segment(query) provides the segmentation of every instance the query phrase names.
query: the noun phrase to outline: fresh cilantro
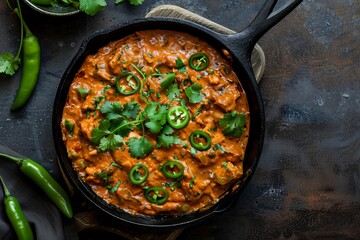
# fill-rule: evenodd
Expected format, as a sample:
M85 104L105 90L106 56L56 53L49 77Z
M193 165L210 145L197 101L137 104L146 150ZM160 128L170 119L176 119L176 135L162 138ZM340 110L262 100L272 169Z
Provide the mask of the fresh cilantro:
M202 85L201 84L193 83L189 88L188 86L185 90L185 93L188 98L190 103L198 103L202 101L203 101L203 96L201 94L200 90L202 89Z
M166 148L169 148L171 145L176 144L182 144L182 142L178 136L179 135L171 135L174 131L170 126L166 125L165 125L164 129L161 132L159 136L158 134L156 148L160 148L162 146Z
M104 182L105 183L107 183L109 179L109 177L106 171L105 170L101 170L101 172L99 173L95 173L94 176L98 178Z
M246 123L246 117L245 115L241 113L239 114L235 111L234 111L230 113L226 113L223 117L219 122L220 126L223 130L223 134L228 137L240 137L241 135L244 131L244 126Z
M99 146L100 151L104 151L113 150L117 149L122 143L123 145L123 139L120 135L116 134L111 134L105 137L101 138Z
M100 11L104 9L107 5L106 1L104 0L80 0L79 3L80 3L79 8L82 11L91 16L93 16Z
M196 120L195 119L200 113L204 108L204 105L201 105L196 111L194 115L192 116L192 120Z
M196 179L196 175L194 175L191 180L189 184L190 189L193 189L194 188L194 184Z
M4 73L8 75L14 75L15 73L18 69L20 64L20 60L18 56L14 56L11 52L5 52L0 55L0 73Z
M133 99L131 102L127 103L124 105L123 114L126 118L131 119L136 119L140 110L140 104L136 103Z
M163 105L156 102L151 102L146 106L145 111L147 118L148 116L148 120L145 124L146 127L153 133L158 133L161 131L162 127L166 122L166 115L168 107L168 105Z
M105 101L100 107L101 114L102 113L105 117L106 119L110 120L119 119L123 118L122 112L123 108L121 104L117 102L115 102Z
M118 189L121 183L121 181L118 181L116 185L112 187L111 185L109 190L111 193L115 193Z
M145 1L143 0L129 0L129 3L133 5L139 5L143 3Z
M129 3L133 5L139 5L143 3L145 1L143 0L129 0ZM127 0L115 0L115 4L120 4L125 2Z
M166 94L169 100L172 101L177 97L180 96L180 89L179 89L177 84L173 84L166 90Z
M109 165L111 166L118 167L118 168L122 169L122 166L119 164L115 162L113 162Z
M177 68L179 72L179 73L183 73L186 72L186 67L182 60L179 58L177 58L175 62L176 62Z
M196 156L197 152L197 150L195 148L191 147L190 149L190 153L192 156Z
M214 151L219 150L224 153L229 153L229 151L228 151L222 147L219 143L215 143L217 144L214 144L213 150L216 150Z
M169 73L165 74L165 75L161 81L160 84L162 90L165 90L170 87L173 83L175 79L175 73L171 72L173 73Z
M141 158L144 157L149 154L153 151L153 146L151 142L149 141L143 136L144 137L139 138L133 137L135 138L130 138L128 142L126 143L129 148L129 152L131 153L131 157L137 158Z

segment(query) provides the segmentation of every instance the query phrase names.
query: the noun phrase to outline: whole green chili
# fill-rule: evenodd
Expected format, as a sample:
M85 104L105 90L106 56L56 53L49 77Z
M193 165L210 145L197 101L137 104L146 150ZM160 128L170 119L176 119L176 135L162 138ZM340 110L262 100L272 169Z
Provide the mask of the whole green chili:
M6 214L19 240L33 240L34 236L28 221L25 216L18 201L15 197L11 195L7 187L6 186L4 181L0 175L0 180L3 188L4 194L4 202Z
M13 161L20 167L20 171L23 173L33 181L48 197L58 208L67 218L72 218L73 212L70 200L64 189L59 185L46 169L36 162L28 158L18 158L4 153L0 153L0 157L2 157Z
M19 87L15 98L11 107L11 110L16 110L20 108L25 105L31 96L35 87L37 82L40 69L40 46L38 41L36 37L32 33L28 27L23 19L21 12L19 4L18 3L18 8L15 8L14 11L18 16L24 28L25 32L25 36L22 40L21 38L22 44L23 55L22 60L23 66L22 70L22 74Z

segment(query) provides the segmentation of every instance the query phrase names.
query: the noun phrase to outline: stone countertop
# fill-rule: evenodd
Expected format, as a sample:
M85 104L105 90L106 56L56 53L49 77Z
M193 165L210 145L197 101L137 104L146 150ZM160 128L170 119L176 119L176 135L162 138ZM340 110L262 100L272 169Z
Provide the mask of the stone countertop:
M359 239L360 233L360 120L360 2L355 0L336 0L328 1L304 0L302 4L266 34L259 42L266 55L266 67L260 87L265 105L266 123L265 143L258 167L251 181L231 210L204 223L185 229L177 239ZM34 93L26 107L14 113L9 110L19 84L20 73L10 78L0 75L0 143L42 163L57 179L61 180L52 138L52 108L58 84L65 69L77 51L83 39L95 31L116 24L142 17L154 7L164 4L174 4L189 10L238 32L248 25L265 0L236 1L232 0L215 1L163 0L158 1L146 0L143 5L135 7L126 4L114 5L113 1L108 1L108 8L92 17L80 14L74 16L57 18L41 15L23 4L23 14L29 26L38 38L42 48L42 63L40 77ZM19 21L1 1L0 6L0 46L1 52L10 50L16 52L19 42Z

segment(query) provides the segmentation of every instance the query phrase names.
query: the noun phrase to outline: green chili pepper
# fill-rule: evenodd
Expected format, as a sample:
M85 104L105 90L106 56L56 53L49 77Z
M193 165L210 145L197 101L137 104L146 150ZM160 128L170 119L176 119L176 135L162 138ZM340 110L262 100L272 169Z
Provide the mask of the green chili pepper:
M172 127L176 129L181 129L185 127L189 122L190 118L190 115L188 111L185 107L179 106L174 106L170 108L167 114L167 121L171 127Z
M184 168L183 166L180 162L174 161L168 161L162 166L161 170L166 177L173 178L175 179L178 178L182 176L184 172Z
M20 9L15 8L14 11L18 16L23 26L25 31L25 35L22 46L23 52L22 62L23 62L22 74L19 87L14 101L11 107L11 110L16 110L20 108L25 105L31 96L35 87L37 82L40 69L40 46L38 41L36 37L32 33L24 21L22 17Z
M116 88L120 94L125 95L131 95L138 91L140 88L140 81L138 77L132 73L128 72L124 72L126 73L123 73L118 76L117 76L115 84ZM124 77L126 77L127 85L128 86L120 85L120 79ZM132 77L135 81L135 85L132 81ZM126 90L129 88L131 88L131 90Z
M209 64L209 60L208 56L204 53L198 53L190 56L189 60L189 64L190 68L195 69L193 70L199 71L203 70L207 68Z
M189 138L190 143L192 147L200 151L204 151L209 149L211 145L211 140L210 135L200 130L195 130L197 131L192 132Z
M4 194L4 200L5 210L8 217L12 226L19 240L33 240L34 236L30 226L24 214L18 201L15 197L11 195L3 180L1 176L0 175L0 180L3 188Z
M145 196L147 200L151 203L160 205L165 203L167 201L168 197L169 196L167 191L164 188L160 187L150 187L152 188L148 188L145 192Z
M130 179L133 184L138 185L142 183L147 179L148 175L148 168L143 164L140 163L131 168L129 175ZM144 171L144 173L142 176L139 170L141 167Z
M64 189L63 189L49 173L48 171L39 164L32 160L27 158L19 158L8 155L9 154L0 153L0 156L13 161L20 167L20 171L23 173L33 181L49 198L59 209L67 218L72 218L73 212L70 200Z

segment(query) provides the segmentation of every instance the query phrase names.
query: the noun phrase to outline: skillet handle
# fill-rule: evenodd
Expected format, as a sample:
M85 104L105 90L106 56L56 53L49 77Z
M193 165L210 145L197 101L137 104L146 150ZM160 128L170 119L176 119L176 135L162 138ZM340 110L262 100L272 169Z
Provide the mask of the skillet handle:
M241 43L241 47L245 52L241 53L247 57L250 57L253 49L255 45L262 36L275 25L279 22L302 2L302 0L291 0L286 4L277 10L273 12L273 10L278 0L266 0L260 11L253 20L247 28L240 32L232 35L233 40Z

